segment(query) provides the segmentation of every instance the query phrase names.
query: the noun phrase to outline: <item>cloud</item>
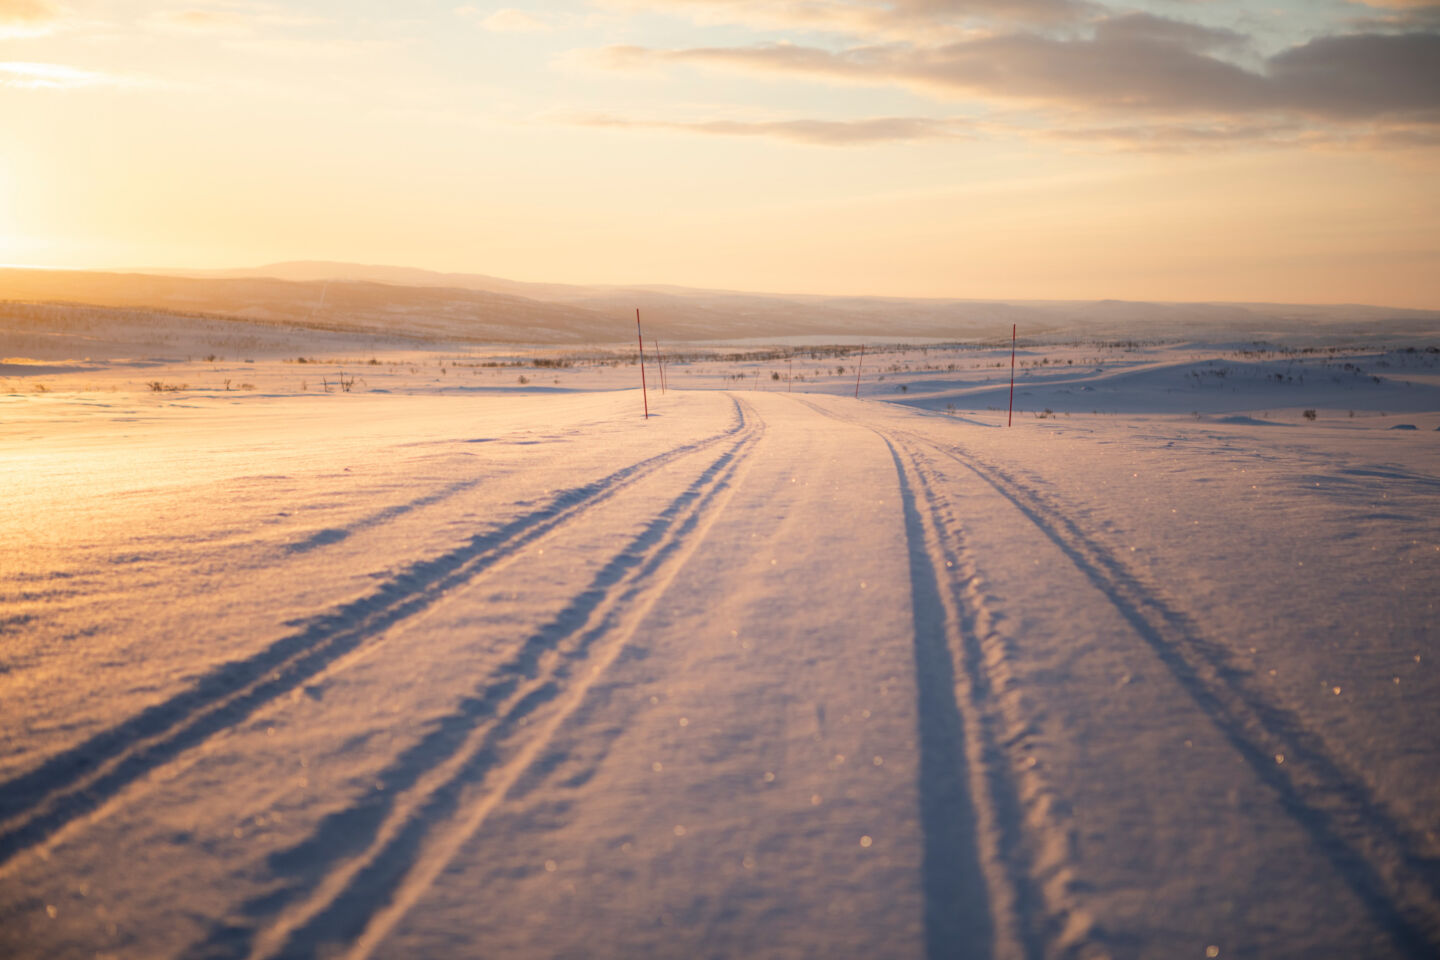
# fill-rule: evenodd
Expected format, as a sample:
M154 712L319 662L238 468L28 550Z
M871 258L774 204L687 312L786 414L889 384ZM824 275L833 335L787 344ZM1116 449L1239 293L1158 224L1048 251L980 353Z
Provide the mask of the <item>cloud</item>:
M286 29L312 26L329 22L321 18L293 13L276 4L265 2L244 2L240 0L213 0L207 4L202 1L199 5L158 11L146 18L145 23L151 27L163 30L205 34L230 35L253 35L272 28Z
M1440 30L1440 4L1432 0L1351 0L1373 12L1370 16L1357 18L1356 23L1360 29L1380 29L1389 28L1405 30L1415 29Z
M131 85L133 81L112 75L86 70L62 64L12 61L0 63L0 86L14 88L60 90L102 86L116 86Z
M476 22L481 28L491 32L506 33L545 32L552 30L554 26L550 19L537 16L518 9L510 8L498 9L486 16L482 16L483 11L472 5L464 5L454 8L453 12L459 17Z
M1356 125L1317 124L1278 120L1258 123L1147 124L1076 127L1058 126L1031 134L1046 141L1138 153L1197 153L1222 151L1238 147L1269 149L1325 148L1393 151L1434 150L1440 147L1440 127L1382 121Z
M1395 35L1376 34L1322 37L1278 54L1269 61L1270 81L1280 101L1289 107L1328 116L1361 117L1382 115L1417 116L1440 121L1440 34L1410 33Z
M247 17L232 10L198 9L159 11L148 20L153 26L203 33L226 33L249 32L251 24Z
M541 19L517 9L506 8L499 10L480 21L480 27L493 32L540 32L550 30L550 25Z
M634 120L605 116L580 116L570 121L583 126L621 129L652 129L721 136L770 138L821 146L852 146L955 138L973 135L973 126L965 121L917 117L889 117L844 121L805 119L762 121L712 120L689 122Z
M1067 38L1026 31L930 46L899 42L834 50L788 43L664 50L615 46L602 51L602 60L612 66L686 64L863 84L900 85L951 98L1023 101L1075 109L1126 114L1231 116L1264 113L1300 114L1333 119L1400 117L1425 119L1440 112L1440 33L1366 34L1321 37L1268 58L1259 71L1246 68L1221 55L1245 47L1241 35L1145 14L1133 14L1102 19L1087 36Z
M1432 127L1398 127L1379 130L1363 139L1367 145L1393 149L1398 148L1402 149L1407 148L1430 149L1440 148L1440 128Z
M59 18L59 8L49 0L0 0L0 23L13 24L36 24L50 21Z
M404 37L379 39L328 38L285 35L240 36L226 43L229 48L251 55L291 61L317 63L321 62L362 61L368 58L375 62L380 62L412 41Z
M51 32L62 16L60 8L50 0L0 0L0 39L41 36Z
M1440 147L1440 128L1419 124L1380 122L1358 126L1308 123L1297 120L1262 118L1252 122L1217 121L1090 124L1080 121L1042 127L1021 118L976 120L950 117L883 117L838 121L820 119L752 120L717 119L689 121L638 119L605 114L574 114L551 117L558 122L593 128L620 130L649 130L699 135L772 139L823 147L845 147L1021 137L1086 149L1148 153L1204 153L1236 148L1292 149L1322 146L1370 149L1432 149Z
M1248 38L1241 33L1143 13L1133 13L1106 18L1096 24L1094 34L1096 43L1109 44L1151 44L1163 47L1167 46L1195 53L1208 53L1244 50L1249 44Z
M642 10L683 15L703 24L735 24L761 29L788 29L829 32L881 40L922 39L992 32L1000 24L1056 25L1082 23L1103 9L1093 0L601 0L602 4L614 10L630 12Z
M1080 144L1094 144L1122 150L1144 152L1194 152L1227 148L1238 145L1255 146L1302 146L1335 140L1306 125L1292 122L1233 124L1224 122L1212 124L1148 124L1083 127L1060 126L1046 130L1040 135L1045 139Z

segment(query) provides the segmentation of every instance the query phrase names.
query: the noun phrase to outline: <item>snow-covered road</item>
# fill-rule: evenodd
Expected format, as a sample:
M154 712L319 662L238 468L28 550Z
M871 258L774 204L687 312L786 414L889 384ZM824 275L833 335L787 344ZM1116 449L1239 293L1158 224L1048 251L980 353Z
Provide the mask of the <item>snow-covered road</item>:
M4 670L0 682L0 954L18 957L1431 957L1440 949L1440 678L1434 673L1440 556L1440 465L1429 437L1318 426L1301 437L1237 423L1032 421L1003 431L1003 415L953 417L837 396L672 390L642 422L633 391L548 396L326 396L102 411L60 406L6 422L28 455L5 460Z

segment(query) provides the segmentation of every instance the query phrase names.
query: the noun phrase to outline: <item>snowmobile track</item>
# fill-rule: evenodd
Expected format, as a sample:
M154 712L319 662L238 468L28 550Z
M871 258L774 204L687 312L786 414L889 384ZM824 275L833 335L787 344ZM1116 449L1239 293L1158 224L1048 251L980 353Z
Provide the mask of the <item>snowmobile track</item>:
M961 547L943 521L943 507L912 453L903 458L895 445L882 435L894 461L900 486L910 556L921 769L921 820L925 838L924 877L927 957L952 956L957 944L967 944L979 956L1020 956L1034 960L1044 955L1035 915L1037 904L1019 842L1019 803L994 737L993 723L980 707L987 688L981 655L957 575L962 571ZM997 838L982 852L983 838Z
M0 785L0 873L26 851L46 843L70 825L99 810L128 787L328 669L350 653L382 639L386 630L429 608L449 592L474 580L526 547L678 459L754 431L743 405L734 398L736 423L719 434L647 458L586 484L556 493L547 504L476 536L449 552L413 563L366 595L317 616L247 658L219 665L187 688Z
M1347 769L1293 711L1256 689L1222 644L1205 637L1191 617L1142 583L1119 556L1081 529L1063 509L998 467L982 462L953 446L905 430L875 431L890 442L909 450L923 447L966 468L1012 503L1109 599L1261 781L1277 795L1285 811L1303 829L1403 955L1424 959L1440 955L1440 863L1414 853L1425 848L1412 831L1388 813L1359 775ZM834 418L854 422L801 399L805 405ZM1016 904L1024 915L1025 891L1019 887Z
M1055 855L1069 844L1050 845L1050 854L1037 854L1030 833L1066 838L1070 825L1056 820L1054 805L1044 801L1053 791L1017 751L1020 745L1004 731L1025 726L1001 694L1011 685L988 648L1004 642L994 633L981 579L955 513L929 464L915 447L869 425L888 447L897 471L910 554L920 735L922 824L926 840L924 871L927 956L953 956L959 943L973 953L981 942L989 945L980 955L1024 957L1073 956L1087 941L1091 924L1082 911L1046 893L1055 879L1069 873L1069 865ZM795 399L824 417L854 423L799 397ZM977 900L989 906L986 918L972 917L966 905ZM964 876L967 867L979 877L979 884ZM969 825L963 836L955 831L961 822Z
M203 957L258 957L369 956L537 759L565 719L577 708L596 679L625 650L635 629L722 509L737 474L763 434L763 424L749 423L726 449L636 537L610 558L591 583L540 629L522 641L511 658L486 677L424 736L376 775L377 786L357 804L326 817L305 840L268 858L280 888L242 908L245 916L220 925L188 954Z
M1420 958L1440 954L1440 864L1414 854L1424 846L1381 806L1361 777L1345 768L1295 713L1256 689L1222 644L1204 637L1192 618L1145 586L1119 557L1087 534L1062 510L1003 470L941 443L906 432L905 436L961 464L995 489L1033 522L1116 607L1253 771L1277 794L1285 810L1306 832L1404 955Z

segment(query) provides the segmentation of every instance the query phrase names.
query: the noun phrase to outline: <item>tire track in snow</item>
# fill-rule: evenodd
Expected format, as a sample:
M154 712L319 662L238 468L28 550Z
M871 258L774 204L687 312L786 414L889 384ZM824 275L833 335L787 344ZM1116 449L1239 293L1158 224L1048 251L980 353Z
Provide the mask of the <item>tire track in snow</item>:
M1012 914L988 887L979 849L993 827L982 803L974 803L976 711L961 706L960 677L953 658L960 639L959 620L948 583L940 576L933 519L923 515L934 504L888 438L885 442L895 464L906 528L912 596L920 769L921 823L925 841L922 875L925 906L926 953L929 960L952 956L964 945L967 957L1017 956L1015 932L1003 921Z
M1424 846L1404 824L1392 817L1362 779L1329 752L1320 735L1306 726L1299 716L1251 684L1222 643L1206 638L1187 614L1143 584L1121 559L1083 531L1065 512L1004 471L933 440L902 431L908 437L969 469L1013 504L1109 599L1252 770L1279 797L1282 807L1306 833L1401 952L1416 959L1440 956L1440 863L1417 854Z
M836 414L799 397L793 399L824 417L871 430L885 442L896 464L909 541L919 701L922 824L926 841L924 872L927 954L932 959L969 951L971 955L1026 958L1078 955L1091 938L1092 920L1068 897L1074 868L1069 858L1071 827L1056 816L1053 790L1023 754L1028 724L1016 700L1005 662L1013 655L994 627L985 588L955 516L930 468L913 447L886 431ZM975 915L977 897L987 916Z
M675 460L747 433L748 420L741 404L733 396L736 423L719 434L641 460L590 483L559 492L544 506L519 516L493 530L472 537L460 547L413 564L366 595L316 617L251 656L215 667L190 687L67 750L0 785L0 873L13 865L20 854L54 840L63 830L99 810L128 787L328 669L346 655L378 640L386 630L428 608L450 591L475 579L531 544Z
M516 655L484 680L425 736L377 775L377 790L365 794L357 805L328 816L305 841L272 855L269 864L285 885L245 906L255 923L221 927L190 953L207 957L367 957L428 888L519 779L539 759L558 728L579 705L597 677L627 648L629 638L721 512L738 472L763 433L763 424L753 425L599 571L589 587L522 644Z
M302 539L285 545L282 549L289 554L305 553L346 540L357 532L386 524L406 514L440 502L483 483L485 478L478 476L447 485L437 490L408 501L386 507L338 527L327 527L314 531Z
M1072 824L1056 812L1055 794L1024 749L1030 726L1024 704L1018 701L1007 665L1014 653L996 629L989 598L952 506L945 497L931 465L913 449L885 437L902 479L902 492L926 558L916 580L933 579L944 633L953 701L969 735L961 739L976 813L976 840L990 898L995 937L995 955L1037 959L1046 956L1078 956L1093 939L1093 919L1073 900Z

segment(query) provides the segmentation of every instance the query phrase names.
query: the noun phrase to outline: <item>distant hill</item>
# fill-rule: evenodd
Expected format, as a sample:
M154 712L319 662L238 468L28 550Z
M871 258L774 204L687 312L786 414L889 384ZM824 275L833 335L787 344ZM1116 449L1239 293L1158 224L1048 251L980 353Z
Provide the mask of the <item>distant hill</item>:
M1396 339L1435 338L1440 332L1440 312L1355 305L1332 306L1222 303L1153 303L1118 301L999 301L765 294L660 286L589 286L516 282L479 274L435 272L412 268L300 260L235 270L143 270L115 272L0 269L0 300L54 301L202 313L316 329L380 334L432 341L507 343L612 343L634 336L634 310L641 309L647 331L662 339L680 341L847 337L917 337L966 340L1008 337L1012 323L1030 340L1055 338L1293 340L1315 337L1375 336L1377 324Z
M104 306L144 307L175 312L191 312L323 330L395 335L430 341L573 343L606 342L624 339L632 333L634 324L587 309L480 290L437 286L407 286L363 280L322 280L298 281L263 277L187 277L150 274L0 269L0 300L53 301Z
M571 294L581 294L590 288L570 285L530 283L471 273L448 273L408 267L359 264L329 261L286 261L249 268L210 270L144 269L128 272L207 279L270 278L300 282L321 281L361 281L413 287L443 287L481 291L546 300L560 300Z

